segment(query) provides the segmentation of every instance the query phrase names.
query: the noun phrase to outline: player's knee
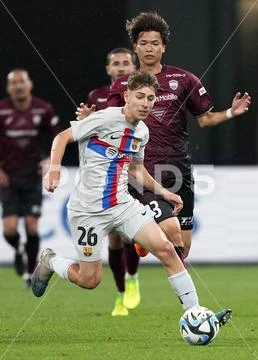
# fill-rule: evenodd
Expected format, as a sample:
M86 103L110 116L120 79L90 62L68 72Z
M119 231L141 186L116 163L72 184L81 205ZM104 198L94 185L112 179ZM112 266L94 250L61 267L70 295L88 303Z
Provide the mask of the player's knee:
M166 240L167 241L164 241L160 247L157 252L157 254L162 263L165 264L176 256L177 256L175 251L174 247L170 241Z
M17 227L15 226L10 225L9 227L8 225L4 227L4 232L3 234L6 239L10 237L13 237L17 235L18 234L17 229Z
M96 288L99 285L101 281L101 277L97 275L93 275L93 276L82 279L79 279L79 281L78 285L83 288L85 289L92 290Z
M36 219L30 219L26 218L26 233L29 235L37 235L38 229L38 223Z
M180 230L178 231L174 234L172 244L173 242L174 246L182 246L182 247L184 246L182 237L181 232Z
M169 224L167 222L166 226L165 231L169 240L175 245L173 246L183 246L183 240L180 225L178 221L177 219L173 218L173 222L172 220ZM177 221L175 221L176 219Z

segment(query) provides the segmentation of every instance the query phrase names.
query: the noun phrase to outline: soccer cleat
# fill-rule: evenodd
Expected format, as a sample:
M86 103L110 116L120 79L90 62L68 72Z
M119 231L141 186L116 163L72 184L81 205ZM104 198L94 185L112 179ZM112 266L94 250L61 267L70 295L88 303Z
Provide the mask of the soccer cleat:
M44 293L48 285L48 283L52 276L54 272L54 271L50 269L49 264L49 260L53 257L57 255L55 253L52 249L48 248L44 250L43 250L40 257L40 261L35 270L32 276L31 281L31 285L33 293L36 297L41 297Z
M127 309L133 309L137 307L140 303L141 299L139 288L139 283L138 279L126 279L125 282L125 293L123 301L124 305Z
M147 256L149 252L148 250L144 248L140 245L138 243L134 243L135 250L137 254L139 257L143 257Z
M114 308L111 314L113 316L128 316L129 314L129 313L126 307L124 306L123 299L124 296L122 294L118 294L117 298L116 299Z
M220 328L223 324L224 325L229 322L229 321L232 317L232 310L230 309L224 309L216 313L215 314L215 315L219 322L219 323Z
M22 276L22 275L24 271L23 254L21 252L17 251L15 252L14 267L16 272L18 276Z

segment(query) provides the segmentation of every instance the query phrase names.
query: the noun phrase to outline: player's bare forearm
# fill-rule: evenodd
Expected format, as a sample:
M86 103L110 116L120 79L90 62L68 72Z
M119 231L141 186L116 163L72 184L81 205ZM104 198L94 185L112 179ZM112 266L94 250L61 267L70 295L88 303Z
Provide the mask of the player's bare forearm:
M214 112L210 111L198 117L197 118L200 127L212 127L220 124L226 121L231 118L242 115L248 111L251 103L251 98L247 92L246 91L242 97L241 98L241 94L239 91L235 96L232 102L231 108L228 109L220 112Z
M45 189L50 192L54 192L58 186L60 182L60 178L61 164L63 157L67 144L73 141L72 132L71 127L57 135L53 141L51 151L51 157L50 166L46 174L43 179L43 184Z
M72 131L71 128L69 128L60 133L54 138L51 149L50 162L50 168L56 168L56 169L61 166L61 164L65 151L67 144L73 141Z
M134 162L130 167L130 175L131 175L146 189L150 191L159 195L162 195L164 189L149 173L144 166L142 162Z
M225 109L225 111L217 112L209 112L205 114L200 117L198 117L198 122L201 128L206 127L212 127L224 122L227 120L226 111Z
M129 171L130 175L134 177L144 188L156 194L161 196L166 200L170 202L174 203L175 207L174 212L175 215L178 214L183 207L183 202L181 198L181 197L176 194L172 193L166 189L153 178L146 169L143 164L143 162L135 161L131 164Z

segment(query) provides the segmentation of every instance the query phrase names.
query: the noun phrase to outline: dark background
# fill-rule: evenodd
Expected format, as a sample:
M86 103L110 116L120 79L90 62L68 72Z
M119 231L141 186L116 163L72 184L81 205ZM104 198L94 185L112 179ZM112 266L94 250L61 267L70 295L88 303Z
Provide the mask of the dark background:
M113 47L130 46L125 29L125 20L135 16L139 11L156 10L166 19L171 28L171 39L164 59L165 63L185 68L202 78L203 83L214 100L214 111L222 110L229 107L236 91L248 91L252 97L252 106L249 113L212 129L199 129L193 117L189 114L189 127L193 160L194 164L237 165L258 164L257 90L258 86L257 56L258 52L258 7L257 3L245 20L244 18L256 0L205 0L191 1L187 0L173 1L135 0L83 1L52 1L28 0L24 1L8 0L0 4L0 25L1 45L0 68L0 96L4 98L6 74L14 67L23 67L28 70L34 83L34 94L52 102L65 128L69 126L69 121L74 119L74 112L77 104L85 100L87 93L92 89L106 84L110 81L105 72L105 56ZM66 153L64 161L67 165L77 165L77 144L72 144Z

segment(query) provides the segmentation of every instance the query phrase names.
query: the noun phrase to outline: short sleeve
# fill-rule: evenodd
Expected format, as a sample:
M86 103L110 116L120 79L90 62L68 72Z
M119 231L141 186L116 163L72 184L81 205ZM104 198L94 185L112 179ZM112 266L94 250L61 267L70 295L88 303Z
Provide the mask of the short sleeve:
M97 135L99 131L103 128L103 124L105 123L104 118L104 112L102 111L97 111L84 119L80 121L71 121L70 123L72 130L73 137L74 141L82 141L86 139Z
M207 92L205 88L198 77L191 73L188 73L189 78L188 79L186 98L186 106L190 113L191 113L195 116L197 116L205 113L213 108L213 102L211 98Z

